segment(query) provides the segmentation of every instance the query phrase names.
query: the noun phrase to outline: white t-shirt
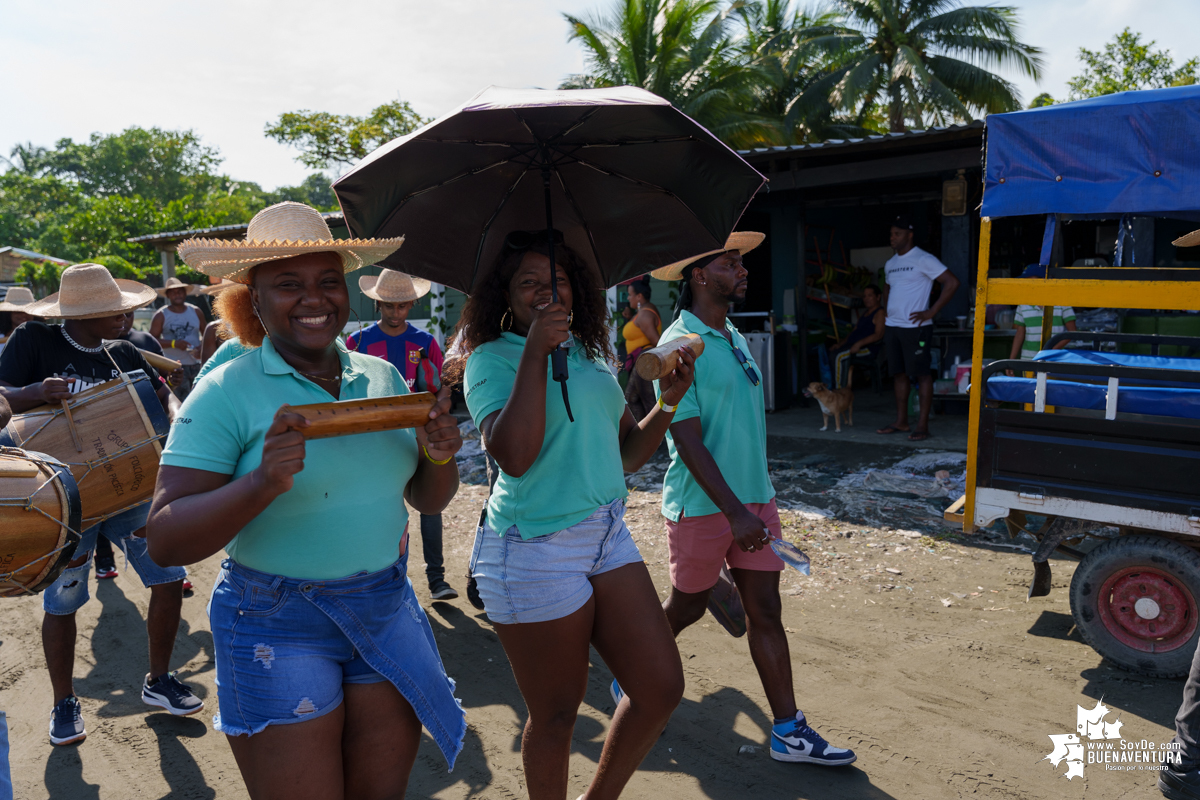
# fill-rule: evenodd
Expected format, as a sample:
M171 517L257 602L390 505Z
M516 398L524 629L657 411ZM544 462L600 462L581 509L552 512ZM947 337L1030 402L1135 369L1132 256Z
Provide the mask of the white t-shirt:
M885 279L890 288L888 296L886 326L909 328L918 327L917 323L910 320L910 314L928 309L932 282L947 269L936 257L915 246L903 255L895 255L885 263ZM924 325L932 325L930 320Z

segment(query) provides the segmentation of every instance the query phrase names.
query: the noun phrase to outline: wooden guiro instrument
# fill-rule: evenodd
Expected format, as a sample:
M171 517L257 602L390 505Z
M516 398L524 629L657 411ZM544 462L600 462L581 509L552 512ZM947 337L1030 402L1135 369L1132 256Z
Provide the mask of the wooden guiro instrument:
M437 402L433 393L424 392L411 394L356 400L351 400L286 407L287 412L301 414L309 423L308 427L296 429L308 440L423 426L429 419L429 414Z
M669 374L676 367L679 357L678 348L687 345L697 359L704 352L704 343L702 337L696 334L687 334L643 351L638 358L635 367L638 374L645 380L657 380Z
M157 354L149 351L139 349L140 354L147 363L161 373L168 374L181 367L181 363L172 359Z

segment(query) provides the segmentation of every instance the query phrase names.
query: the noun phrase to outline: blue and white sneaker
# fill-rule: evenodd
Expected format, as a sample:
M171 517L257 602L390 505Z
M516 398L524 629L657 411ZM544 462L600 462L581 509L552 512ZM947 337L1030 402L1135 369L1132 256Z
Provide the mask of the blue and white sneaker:
M142 699L144 703L162 708L177 716L188 716L200 712L203 708L203 702L185 685L176 678L175 673L170 672L151 681L150 676L146 676L142 689Z
M839 766L853 763L856 759L855 753L848 749L832 747L816 732L807 723L802 711L797 711L796 720L774 725L772 731L770 756L777 761L808 763L831 766Z
M614 700L614 704L618 705L625 695L615 678L610 685L610 694Z
M87 736L81 713L81 706L77 697L72 695L60 702L53 708L49 729L49 736L53 745L66 745L83 741Z

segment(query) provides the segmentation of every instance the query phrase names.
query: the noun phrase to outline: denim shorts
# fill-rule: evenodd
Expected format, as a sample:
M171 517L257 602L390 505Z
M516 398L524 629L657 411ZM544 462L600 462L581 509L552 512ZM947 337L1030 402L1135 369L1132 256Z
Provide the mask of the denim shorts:
M269 726L305 722L336 709L343 701L343 685L389 681L400 691L451 764L461 748L466 726L464 713L453 695L453 684L444 671L429 622L406 576L406 556L383 570L332 580L295 579L256 571L227 558L222 564L208 607L215 652L219 712L214 718L214 728L230 736L257 734Z
M98 536L102 535L124 552L128 564L134 568L145 587L181 581L188 575L183 567L160 567L149 557L146 538L131 535L145 525L150 507L147 502L117 514L85 530L75 552L77 557L87 554L87 560L79 566L65 569L43 593L43 608L46 613L54 615L71 615L90 600L88 585L92 559Z
M489 619L496 624L534 623L564 618L586 605L593 592L589 578L643 560L624 521L625 503L619 499L599 508L583 521L563 530L530 539L523 539L515 525L501 536L486 522L477 530L469 570L475 579Z

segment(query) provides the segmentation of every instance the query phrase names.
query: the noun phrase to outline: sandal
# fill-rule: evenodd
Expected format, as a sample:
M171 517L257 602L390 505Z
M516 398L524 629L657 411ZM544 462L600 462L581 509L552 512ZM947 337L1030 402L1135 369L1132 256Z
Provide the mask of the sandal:
M883 428L876 431L877 434L889 435L900 432L906 432L906 429L899 428L894 425L889 424Z
M933 435L928 431L914 431L908 438L909 440L914 442L923 441L931 437Z

